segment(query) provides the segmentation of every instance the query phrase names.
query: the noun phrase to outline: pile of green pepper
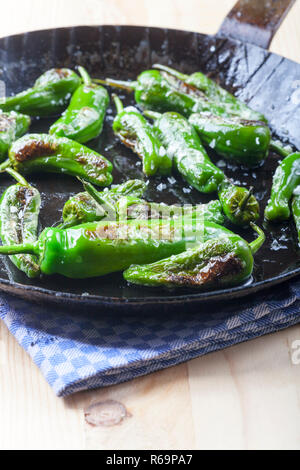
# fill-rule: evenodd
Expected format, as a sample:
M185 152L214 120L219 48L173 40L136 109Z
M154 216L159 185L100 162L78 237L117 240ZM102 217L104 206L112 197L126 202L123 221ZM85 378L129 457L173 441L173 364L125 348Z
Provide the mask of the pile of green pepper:
M253 256L266 240L264 234L255 224L261 211L252 189L235 185L211 159L210 152L249 168L261 166L271 149L285 157L276 172L270 201L265 211L266 220L287 220L292 210L300 238L300 154L287 155L285 149L271 139L271 133L264 116L246 105L199 71L189 76L162 65L155 65L153 69L144 71L134 82L92 79L86 70L79 66L79 75L70 69L52 69L37 79L32 88L0 101L0 172L6 172L18 181L5 191L0 202L0 254L7 255L16 266L30 277L58 274L71 278L90 278L124 270L124 279L130 283L148 286L214 288L239 284L250 278L253 270ZM109 102L109 95L103 84L135 92L136 107L124 107L119 97L112 95L117 110L112 129L119 140L141 158L145 176L167 178L175 171L200 193L218 195L208 203L183 206L150 202L145 199L146 182L134 179L111 188L113 166L109 159L84 145L101 135ZM23 177L36 172L60 173L80 178L86 191L71 197L64 205L61 223L55 227L47 228L38 236L38 219L41 201L38 190L30 185ZM60 115L49 129L49 134L27 134L32 117L48 117ZM252 227L259 235L251 244L226 228L227 221L239 227ZM93 185L106 188L100 191Z

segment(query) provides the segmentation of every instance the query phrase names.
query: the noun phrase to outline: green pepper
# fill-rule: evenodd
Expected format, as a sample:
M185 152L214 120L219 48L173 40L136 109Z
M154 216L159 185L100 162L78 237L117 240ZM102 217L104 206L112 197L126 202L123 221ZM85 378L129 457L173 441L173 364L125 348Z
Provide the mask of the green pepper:
M64 69L51 69L37 79L33 87L14 96L8 97L0 102L0 109L4 111L17 111L31 116L48 117L59 114L65 109L69 102L73 93L80 85L81 81L78 75L71 70L63 68Z
M273 178L273 182L271 194L271 197L265 210L265 218L269 221L284 221L289 219L291 214L289 204L295 189L300 183L300 153L293 153L282 160L275 173Z
M235 117L227 118L204 113L199 113L190 115L189 121L195 128L199 135L203 143L215 150L216 153L228 159L234 160L243 165L250 167L258 166L267 157L271 138L270 130L266 123L259 121L248 121Z
M109 95L104 87L93 84L86 70L81 67L79 67L84 83L76 89L73 95L69 106L60 119L50 127L50 134L60 137L66 137L81 143L85 143L99 136L103 129L104 120L109 103Z
M184 117L179 114L174 112L170 112L163 114L155 113L148 110L144 112L146 116L155 120L154 125L154 131L166 149L170 159L172 159L177 170L184 178L188 183L202 193L210 193L216 191L225 177L224 173L212 163L203 146L194 128Z
M122 196L131 196L135 198L138 198L142 196L146 190L146 183L140 180L132 180L107 190L107 189L98 194L98 198L101 198L101 203L97 202L94 197L87 192L80 193L69 199L66 203L63 209L63 218L64 222L62 227L65 228L74 226L85 223L99 221L107 217L107 205L114 206Z
M10 147L14 141L26 133L30 127L31 121L30 117L13 111L8 113L0 112L0 162L3 161L7 154Z
M0 246L0 255L32 254L38 256L41 273L48 275L55 274L60 274L72 279L82 279L101 276L111 273L126 270L131 264L148 264L185 251L195 244L231 232L216 224L204 220L186 219L181 218L168 221L156 220L140 221L136 220L121 222L101 222L86 224L64 230L57 228L44 229L37 242L11 246Z
M265 242L265 237L262 231L257 228L259 236L255 241L249 244L239 236L233 233L227 233L217 238L212 239L200 244L195 248L149 265L140 266L138 265L132 266L124 272L124 277L128 282L139 285L156 287L161 286L170 287L190 287L202 289L219 288L240 284L249 279L253 271L253 255L261 246Z
M208 100L202 92L180 85L178 87L178 82L169 74L155 70L148 70L141 73L136 81L128 82L124 81L109 79L104 80L94 79L94 83L99 83L118 88L122 88L131 91L135 91L135 100L142 108L160 112L162 113L170 111L177 112L188 118L192 113L203 112L209 112L218 115L228 115L223 104Z
M99 186L109 186L112 181L112 164L105 158L96 152L74 141L45 134L29 134L15 142L10 149L9 154L9 159L0 165L0 171L10 167L22 174L41 172L46 172L67 174L80 177L90 182Z
M165 148L161 144L155 135L150 125L137 109L133 107L128 107L124 109L121 100L114 94L114 99L118 114L117 115L114 121L113 126L114 133L118 136L122 143L133 150L143 161L143 171L145 175L152 176L156 174L167 175L171 175L172 165L172 160L167 156Z
M0 236L3 244L8 246L15 245L19 245L29 243L34 243L37 241L38 219L41 203L41 199L38 190L26 184L26 181L20 181L24 184L17 184L8 188L3 194L0 201ZM16 254L9 257L17 268L26 273L29 278L35 278L40 274L40 270L37 256L33 254Z
M259 217L260 209L259 204L252 192L252 187L249 191L247 188L237 186L228 180L225 180L220 186L218 192L219 199L224 213L233 224L243 227L247 227L251 222L255 222Z
M235 115L245 120L262 121L266 122L266 118L260 113L250 108L244 103L201 72L194 73L190 76L179 72L169 67L158 64L155 64L153 67L169 74L178 80L182 84L180 85L186 87L192 91L195 89L204 94L207 99L214 103L222 104L224 107L224 114L231 115Z
M168 205L161 203L150 203L140 198L146 188L146 184L138 180L133 180L100 193L91 185L85 184L87 192L78 194L67 201L63 210L63 216L64 222L59 228L66 228L89 222L98 221L105 219L110 221L139 219L137 220L158 219L166 219L182 217L190 217L198 219L205 216L205 220L212 221L220 225L224 224L224 217L221 206L219 201L211 201L207 204L200 204L195 206L189 205L182 206L174 205Z
M223 211L230 221L236 225L245 226L257 220L259 216L259 205L256 199L248 189L234 185L228 180L222 170L212 164L210 159L202 145L200 139L192 125L182 116L176 113L165 113L163 115L146 110L145 115L155 120L154 129L163 144L166 148L169 155L172 158L177 169L188 182L192 186L201 192L207 193L217 191L219 196Z
M298 189L294 192L294 196L292 202L292 210L293 216L297 231L298 235L299 247L300 245L300 194Z
M225 220L220 202L216 200L211 201L206 204L199 204L194 206L190 205L181 206L175 205L167 205L163 203L154 203L132 198L123 198L119 201L118 208L122 203L122 206L127 208L126 214L128 219L136 219L140 220L155 219L185 218L190 217L197 219L205 218L205 220L221 225L225 224Z

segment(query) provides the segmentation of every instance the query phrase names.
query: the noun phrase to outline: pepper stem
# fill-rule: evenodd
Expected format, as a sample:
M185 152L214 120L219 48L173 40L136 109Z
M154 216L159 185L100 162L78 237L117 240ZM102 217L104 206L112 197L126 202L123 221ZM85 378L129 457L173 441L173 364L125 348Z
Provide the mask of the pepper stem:
M24 254L28 254L39 255L39 252L38 243L35 243L31 244L10 245L8 245L0 246L0 255L11 255Z
M279 141L277 141L271 140L270 146L270 150L274 151L274 152L283 157L287 157L288 156L292 153L292 149L283 146L283 144Z
M86 70L86 69L79 65L78 70L83 80L84 85L88 85L87 86L91 85L92 81L90 76Z
M74 227L75 226L80 225L80 222L79 222L77 217L71 217L67 219L62 223L55 226L56 229L63 230Z
M10 159L5 160L1 165L0 163L0 172L4 172L11 164Z
M154 120L158 120L162 115L163 114L149 110L145 110L144 112L143 110L143 114L150 119Z
M250 224L254 231L258 233L258 238L249 244L251 251L253 255L259 250L264 243L266 239L266 237L262 229L252 222Z
M248 193L245 194L244 198L240 201L239 205L240 211L243 211L245 207L246 207L249 200L253 195L253 187L251 187L248 192Z
M136 81L128 82L130 81L122 81L108 78L105 80L93 79L93 82L98 83L117 88L124 89L128 91L133 91L137 88L138 82Z
M23 186L31 187L30 186L30 185L25 179L23 176L13 169L8 167L5 171L13 177L17 182Z
M112 213L115 213L116 211L112 204L109 203L106 199L101 197L100 193L95 189L93 185L84 181L80 179L79 179L82 183L86 192L96 201L99 205L104 206L107 215L108 215L108 211L112 211Z
M182 81L186 81L189 77L189 76L178 71L170 67L159 64L155 64L154 63L153 68L163 71L164 71L177 78Z
M122 112L124 109L123 103L122 102L120 98L115 94L113 94L112 97L114 101L116 108L118 114Z

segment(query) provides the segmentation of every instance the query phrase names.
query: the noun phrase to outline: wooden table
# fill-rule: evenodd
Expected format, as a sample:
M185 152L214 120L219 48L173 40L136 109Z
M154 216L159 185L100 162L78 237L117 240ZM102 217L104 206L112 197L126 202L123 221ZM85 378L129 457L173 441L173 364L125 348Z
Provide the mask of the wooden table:
M0 329L0 449L232 449L300 449L300 365L292 365L293 342L300 339L300 326L227 349L170 369L115 387L76 395L66 399L57 399L37 368L1 322ZM54 0L49 2L37 0L11 0L1 5L0 30L3 36L29 30L84 24L122 23L170 27L212 33L216 32L222 20L235 2L231 0ZM300 2L297 2L273 42L272 50L300 62ZM85 422L84 410L91 404L114 399L122 403L130 414L122 423L111 427L92 427Z

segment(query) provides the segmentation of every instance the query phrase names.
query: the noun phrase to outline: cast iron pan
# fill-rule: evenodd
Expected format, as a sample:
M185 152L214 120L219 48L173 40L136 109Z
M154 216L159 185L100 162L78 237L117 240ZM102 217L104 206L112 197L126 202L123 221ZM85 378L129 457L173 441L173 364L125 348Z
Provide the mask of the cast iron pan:
M300 149L300 104L299 93L300 65L271 53L253 43L267 47L273 35L293 1L248 1L242 0L224 22L220 33L215 37L184 31L154 28L122 26L76 27L33 32L0 39L0 79L6 83L8 94L18 92L31 85L41 73L52 67L75 67L80 64L87 68L93 77L113 77L121 79L134 79L142 70L150 68L154 62L167 64L188 73L200 70L216 79L226 88L245 100L255 109L263 111L269 121L274 134ZM267 233L267 241L256 257L256 264L252 280L245 285L230 289L199 293L193 290L167 290L128 286L123 280L121 274L82 281L75 281L55 276L32 281L16 270L9 260L0 257L0 289L33 300L46 301L89 306L136 307L167 306L198 305L208 300L220 300L241 297L282 282L300 273L300 261L296 232L292 222L278 226L265 225L260 219L260 225L264 225ZM30 180L41 191L43 202L41 217L41 228L51 225L60 219L63 205L69 197L82 189L75 179L67 176L37 175ZM103 153L114 162L114 182L119 183L131 178L144 178L136 156L117 142L112 133L111 126L115 111L111 107L107 117L105 129L101 138L91 143L92 147ZM263 210L269 197L272 176L278 163L278 157L271 153L264 166L256 171L247 171L222 162L228 175L240 184L254 187ZM151 200L169 203L195 203L206 202L207 198L189 187L180 177L171 180L155 178L150 181L147 197ZM32 128L33 133L47 131L51 121L37 119ZM0 193L13 181L1 176ZM133 103L133 96L127 95L125 103ZM246 238L252 239L253 233L240 233ZM237 35L248 42L243 42L228 35ZM213 154L212 159L217 163L220 159Z

